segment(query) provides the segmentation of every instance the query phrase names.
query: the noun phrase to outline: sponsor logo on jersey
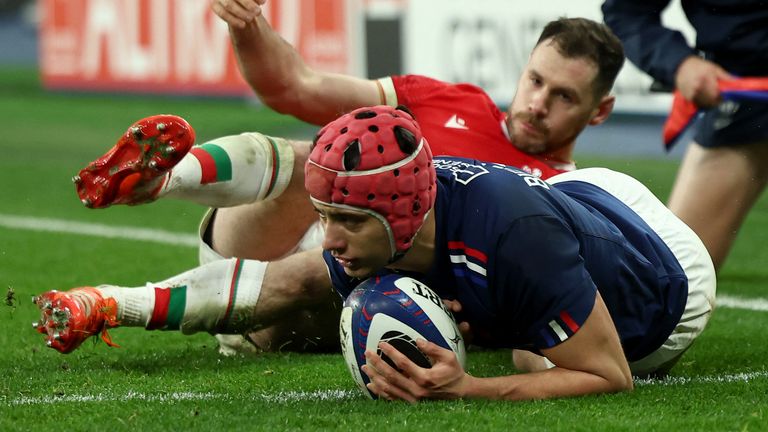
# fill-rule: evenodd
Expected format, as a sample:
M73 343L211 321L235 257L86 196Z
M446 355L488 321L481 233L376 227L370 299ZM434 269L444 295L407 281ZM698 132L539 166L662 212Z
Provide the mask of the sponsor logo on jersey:
M465 119L459 118L457 114L453 114L444 125L444 127L449 128L466 130L470 129L466 125Z

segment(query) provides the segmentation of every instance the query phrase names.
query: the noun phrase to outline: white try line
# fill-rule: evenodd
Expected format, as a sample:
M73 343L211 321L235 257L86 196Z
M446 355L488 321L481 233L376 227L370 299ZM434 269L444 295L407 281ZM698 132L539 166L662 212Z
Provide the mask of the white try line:
M743 383L748 383L756 380L768 378L768 371L757 371L732 374L709 376L696 376L692 377L672 376L660 380L652 379L647 379L635 380L635 385L646 386L676 386L690 384L712 384Z
M78 394L54 396L25 396L13 398L0 396L0 406L35 406L56 405L64 403L89 403L141 401L172 404L181 401L207 401L212 400L223 401L238 400L236 401L251 400L257 402L262 402L282 404L297 402L338 401L361 399L366 399L359 390L339 389L328 390L280 392L273 394L262 393L250 397L226 393L200 392L147 393L130 391L123 394L106 393L88 394ZM662 380L645 379L634 381L637 386L682 386L692 384L714 384L747 383L758 380L768 379L768 371L754 371L741 373L710 376L678 377L673 376Z
M109 238L116 238L128 240L146 241L178 246L196 247L198 243L198 235L179 233L156 229L149 229L126 226L117 226L78 222L59 219L9 215L0 213L0 227L29 230L76 234ZM716 302L717 308L727 308L742 309L768 312L768 299L762 298L744 298L727 295L718 295Z
M173 403L181 401L199 401L218 400L223 401L236 400L240 401L249 399L253 401L260 401L270 403L286 403L308 401L337 401L364 398L363 394L358 390L336 389L338 390L328 390L280 392L273 394L260 394L249 397L225 393L201 392L183 392L161 393L152 394L130 391L124 394L99 393L95 394L80 394L53 396L27 397L8 398L0 397L0 405L12 406L27 405L54 405L63 403L102 402L114 402L143 401L161 403Z
M153 242L177 246L197 247L199 237L195 235L178 233L156 229L139 228L127 226L117 226L71 221L59 219L9 215L0 213L0 227L15 229L52 232L83 235L101 237Z

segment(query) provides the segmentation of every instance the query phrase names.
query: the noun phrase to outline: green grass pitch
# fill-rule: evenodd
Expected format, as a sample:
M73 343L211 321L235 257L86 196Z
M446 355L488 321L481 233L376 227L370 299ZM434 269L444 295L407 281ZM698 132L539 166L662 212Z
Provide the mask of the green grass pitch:
M95 430L122 431L183 430L448 430L687 431L768 431L768 311L731 307L718 308L708 328L666 381L639 381L632 393L521 403L477 401L427 402L415 405L370 401L357 391L340 355L265 354L253 357L222 358L216 352L214 339L206 334L187 336L170 332L148 332L141 329L115 329L110 333L121 348L109 349L102 342L89 343L67 356L48 349L30 325L38 318L30 296L45 290L106 283L136 286L165 278L197 265L194 247L13 227L7 220L25 219L44 228L51 220L157 229L193 235L204 209L184 202L162 201L146 206L88 210L79 203L70 179L81 167L104 152L133 121L151 114L172 113L184 116L197 128L199 141L253 129L274 135L301 134L308 138L314 129L243 101L139 96L78 95L43 92L33 71L0 71L0 290L6 299L0 307L0 431ZM719 295L765 301L768 296L768 203L764 197L750 215L719 281ZM579 154L579 166L606 166L632 174L648 185L662 199L667 196L676 168L676 161L611 159ZM470 352L467 371L480 377L514 372L508 351Z

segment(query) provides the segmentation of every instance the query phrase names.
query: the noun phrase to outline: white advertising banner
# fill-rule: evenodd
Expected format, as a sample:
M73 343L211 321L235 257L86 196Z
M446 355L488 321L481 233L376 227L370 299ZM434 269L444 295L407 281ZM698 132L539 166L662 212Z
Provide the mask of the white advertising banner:
M536 2L527 2L510 0L411 0L405 10L404 25L405 73L417 73L452 82L469 82L481 86L501 105L509 103L515 91L517 81L526 63L528 56L545 24L559 17L583 17L602 22L601 0L548 0ZM669 108L672 97L668 94L649 93L651 79L627 60L613 90L617 97L617 110L625 112L665 114ZM666 25L679 29L692 41L693 32L676 0L664 13L663 20Z

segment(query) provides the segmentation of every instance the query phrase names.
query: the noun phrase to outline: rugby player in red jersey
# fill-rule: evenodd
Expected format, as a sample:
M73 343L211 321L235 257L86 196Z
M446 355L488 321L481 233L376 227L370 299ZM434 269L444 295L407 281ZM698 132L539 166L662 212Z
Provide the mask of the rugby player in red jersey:
M231 302L220 312L195 311L194 297L204 299L218 282L235 286L235 276L249 280L249 288L240 287L238 294L258 317L248 320L249 328L209 327L210 322L194 329L229 334L260 328L243 337L219 337L223 352L259 349L327 349L337 347L338 298L329 290L303 290L291 284L297 267L310 272L310 266L288 265L301 259L302 252L319 246L323 233L304 187L303 168L309 154L310 142L288 140L252 133L220 138L192 147L195 135L184 120L171 116L155 116L140 121L131 127L112 150L80 172L76 179L78 194L87 206L100 208L115 204L139 204L163 197L186 199L211 207L200 228L200 268L190 272L186 305L180 306L167 291L153 291L168 284L159 283L136 290L105 286L93 290L94 303L117 297L116 323L154 328L181 328L179 323L169 326L160 310L173 312L174 305L183 309L171 317L213 313L222 316L241 312ZM609 93L624 59L621 44L604 25L585 19L560 19L547 24L518 83L518 89L506 113L498 109L489 96L473 84L450 84L419 76L399 76L373 80L316 71L307 66L292 47L283 41L258 13L241 26L221 9L224 2L214 2L213 10L228 22L244 76L268 107L320 125L353 108L372 105L405 105L414 114L436 155L461 156L515 166L543 178L574 168L571 157L576 138L585 127L602 123L611 112L615 98ZM52 310L49 306L67 294L45 295L39 300L46 321ZM59 343L45 324L39 329L48 335L50 345L63 351L74 349L78 344ZM97 334L91 327L80 335Z

